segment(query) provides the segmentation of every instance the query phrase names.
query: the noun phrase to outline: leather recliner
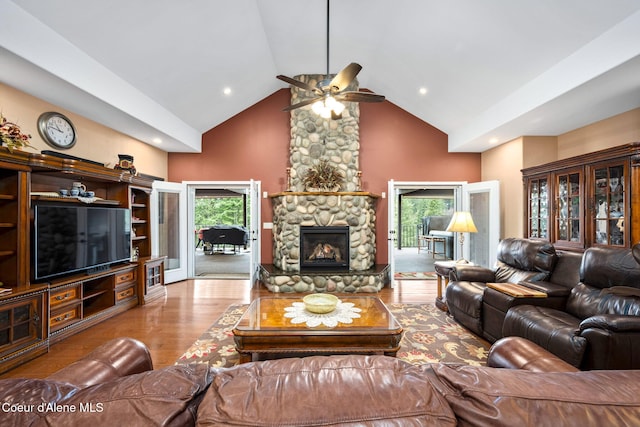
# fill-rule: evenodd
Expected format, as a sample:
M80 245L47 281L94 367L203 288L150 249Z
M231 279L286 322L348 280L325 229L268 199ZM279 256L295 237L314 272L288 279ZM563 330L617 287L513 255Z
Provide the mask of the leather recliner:
M537 291L545 292L546 298L531 297L516 297L488 287L483 293L482 313L483 335L488 341L493 342L503 337L503 324L507 313L510 308L517 305L534 305L548 307L563 310L571 290L579 281L579 273L582 257L582 253L562 251L557 251L557 260L549 278L544 281L536 282L524 281L520 284Z
M630 249L606 247L592 247L585 251L580 269L580 282L572 289L564 309L525 305L510 308L506 316L503 327L503 336L520 336L536 343L571 364L584 370L599 369L640 369L640 266L632 253L640 255L640 249L636 244L633 253Z
M446 301L449 311L456 321L476 334L494 342L496 337L484 334L482 311L484 293L487 288L487 283L518 283L524 281L543 281L548 278L557 260L557 255L553 246L546 241L516 238L505 238L498 244L497 253L497 261L494 269L471 265L459 264L455 266L450 274L450 282L445 290Z

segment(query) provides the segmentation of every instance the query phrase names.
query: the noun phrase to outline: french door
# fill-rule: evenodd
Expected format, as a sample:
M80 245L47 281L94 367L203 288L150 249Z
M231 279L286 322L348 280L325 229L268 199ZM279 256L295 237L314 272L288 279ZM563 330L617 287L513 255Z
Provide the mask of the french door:
M478 265L490 268L495 265L497 258L497 248L500 238L500 214L499 181L485 181L476 183L465 184L461 186L462 204L462 210L470 212L478 231L477 233L466 233L465 241L470 243L464 246L464 253L457 256L463 257Z
M196 190L201 189L222 189L235 191L239 194L244 194L248 196L249 210L249 234L251 251L249 261L249 280L252 285L257 280L261 257L261 241L260 234L261 212L260 205L261 181L249 180L251 181L185 181L187 192L187 212L188 217L185 223L186 227L185 232L188 236L187 244L189 248L195 248L195 233L192 232L196 229L195 220L195 210ZM195 277L195 255L194 251L187 251L188 271L188 277Z
M397 224L395 219L396 203L397 190L395 181L391 179L388 183L387 199L388 225L388 257L390 280L390 287L395 288L395 264L394 262L395 250L397 239Z
M186 184L161 181L154 181L151 197L152 255L159 256L165 256L165 283L171 283L187 279L188 274L187 263L187 242L189 234L186 229L187 215Z
M497 246L500 236L499 181L490 181L474 183L458 182L403 182L391 180L388 183L387 195L388 217L388 260L391 277L391 287L395 287L393 278L395 273L394 252L397 243L398 235L397 229L398 225L395 216L396 204L400 190L432 188L445 188L454 190L456 204L455 211L462 210L470 211L478 231L477 233L466 233L464 237L464 246L460 254L459 236L455 236L453 259L465 258L478 265L492 267L495 263L497 256Z

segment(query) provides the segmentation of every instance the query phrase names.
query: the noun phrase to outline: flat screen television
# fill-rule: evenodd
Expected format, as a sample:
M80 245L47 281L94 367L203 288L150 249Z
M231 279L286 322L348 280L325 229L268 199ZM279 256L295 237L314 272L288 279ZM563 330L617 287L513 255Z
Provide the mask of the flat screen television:
M68 274L95 270L130 260L131 252L130 238L131 234L130 210L124 208L47 204L38 204L34 206L33 261L34 280L38 281Z

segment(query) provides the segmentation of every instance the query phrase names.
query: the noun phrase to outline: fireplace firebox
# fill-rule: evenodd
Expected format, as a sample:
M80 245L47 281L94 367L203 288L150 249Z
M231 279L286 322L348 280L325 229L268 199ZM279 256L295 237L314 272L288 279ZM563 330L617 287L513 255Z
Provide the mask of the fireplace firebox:
M301 270L321 269L348 270L350 257L349 250L350 247L349 242L350 231L348 226L331 226L327 227L317 226L300 226L300 266Z

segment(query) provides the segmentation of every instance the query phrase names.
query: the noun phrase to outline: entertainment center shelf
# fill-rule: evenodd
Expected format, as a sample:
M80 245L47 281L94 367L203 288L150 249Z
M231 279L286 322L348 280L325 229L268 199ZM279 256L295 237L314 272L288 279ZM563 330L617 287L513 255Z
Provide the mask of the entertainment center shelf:
M65 197L61 196L44 196L32 193L31 196L32 201L45 202L70 203L82 203L83 201L76 197L68 196ZM111 200L97 199L89 203L92 205L117 206L121 206L121 202L116 200Z
M64 158L51 154L29 153L0 147L0 286L11 291L0 295L0 374L48 351L49 345L145 302L164 295L164 257L151 257L150 201L152 178L132 174L124 170L111 169L97 163L75 158ZM102 210L108 218L115 217L119 223L131 228L130 241L123 240L131 252L124 252L118 263L103 266L91 272L64 269L51 278L35 279L36 265L33 261L38 243L34 227L38 206L51 207L71 212L80 209ZM60 190L74 187L83 186L83 191L92 192L94 197L61 196ZM84 249L88 255L91 251L106 252L97 245ZM61 228L60 222L52 222L53 230ZM112 228L108 224L106 236L113 236ZM117 243L122 248L122 238ZM130 217L123 220L123 213Z
M49 300L50 312L49 322L50 328L50 343L52 344L78 331L137 305L137 265L133 264L126 265L112 268L108 271L91 274L81 274L50 283L50 296Z

